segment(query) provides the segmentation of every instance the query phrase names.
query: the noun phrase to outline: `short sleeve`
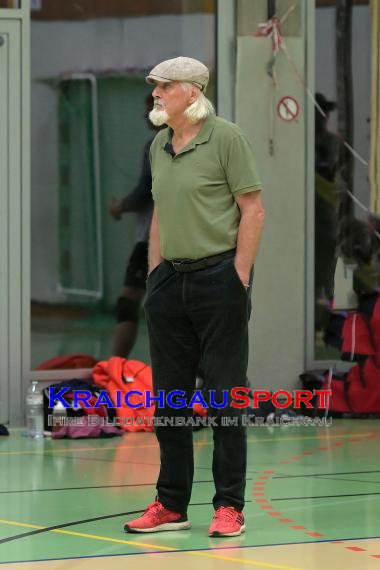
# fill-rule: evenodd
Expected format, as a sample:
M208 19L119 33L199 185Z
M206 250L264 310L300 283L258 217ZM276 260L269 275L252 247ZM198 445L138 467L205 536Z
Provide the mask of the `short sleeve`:
M261 182L258 175L254 154L251 145L242 133L232 139L228 148L225 166L227 180L231 191L233 195L237 195L242 194L248 191L261 189Z

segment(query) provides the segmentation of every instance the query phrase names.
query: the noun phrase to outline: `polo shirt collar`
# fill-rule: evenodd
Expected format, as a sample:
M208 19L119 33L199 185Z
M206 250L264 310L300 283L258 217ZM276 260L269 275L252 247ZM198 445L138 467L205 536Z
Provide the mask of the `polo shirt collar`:
M177 156L183 153L193 149L199 144L202 144L208 142L215 125L215 120L216 118L214 114L207 117L202 126L198 134L179 152ZM173 131L169 126L167 130L167 135L163 142L163 148L167 143L171 144L172 139Z

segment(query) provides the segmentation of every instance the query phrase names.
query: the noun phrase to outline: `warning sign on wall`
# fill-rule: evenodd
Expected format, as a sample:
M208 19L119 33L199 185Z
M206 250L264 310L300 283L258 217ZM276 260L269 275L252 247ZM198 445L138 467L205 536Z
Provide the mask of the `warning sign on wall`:
M300 107L298 101L294 97L290 96L285 96L281 98L278 104L277 109L278 116L285 122L290 122L295 120L299 117Z

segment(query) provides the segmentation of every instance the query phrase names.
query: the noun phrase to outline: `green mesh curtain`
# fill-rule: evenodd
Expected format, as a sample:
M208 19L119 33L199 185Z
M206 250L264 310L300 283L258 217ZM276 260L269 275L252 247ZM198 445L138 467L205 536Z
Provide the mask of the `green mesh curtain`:
M130 76L104 76L97 79L100 189L101 197L100 211L101 235L97 232L96 213L95 163L93 139L94 129L92 110L92 93L90 81L85 79L70 79L61 82L59 88L59 250L59 269L61 285L66 289L97 290L100 286L98 272L100 262L97 250L97 239L102 239L102 273L104 289L102 299L93 301L100 302L105 309L111 307L120 293L127 259L134 245L135 225L134 215L125 215L121 222L115 222L109 214L109 207L112 197L123 197L132 190L139 177L144 144L154 133L148 129L144 119L145 99L150 90L142 77ZM70 302L87 303L92 299L87 295L71 295L69 297Z
M80 81L65 81L60 84L59 95L59 214L60 278L61 285L66 288L93 289L97 287L96 264L96 250L94 246L96 238L95 221L94 180L94 159L92 147L92 138L91 95L88 82Z

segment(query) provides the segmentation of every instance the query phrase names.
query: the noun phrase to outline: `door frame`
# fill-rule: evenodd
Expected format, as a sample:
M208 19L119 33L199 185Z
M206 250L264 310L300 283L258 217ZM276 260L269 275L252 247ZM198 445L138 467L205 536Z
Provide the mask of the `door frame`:
M8 184L7 188L8 222L9 226L7 252L8 257L4 272L8 285L7 300L3 297L1 302L6 304L8 319L6 338L0 341L5 343L7 358L7 377L1 376L0 381L4 387L8 383L8 411L6 423L18 424L22 421L24 408L23 404L25 387L29 380L30 366L30 5L29 0L22 0L20 9L0 9L0 25L3 31L9 30L9 81L8 114Z

